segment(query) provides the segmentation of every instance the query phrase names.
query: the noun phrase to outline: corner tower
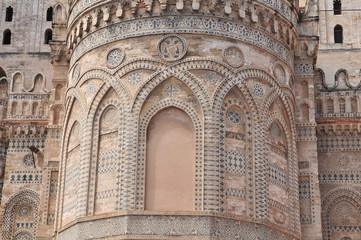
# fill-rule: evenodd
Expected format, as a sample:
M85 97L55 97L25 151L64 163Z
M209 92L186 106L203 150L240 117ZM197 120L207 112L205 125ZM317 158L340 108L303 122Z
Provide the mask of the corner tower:
M290 1L283 0L275 1L197 1L170 0L118 1L94 1L78 0L71 3L69 16L67 41L71 56L62 147L60 186L56 221L57 239L96 239L126 236L133 239L172 239L181 236L191 239L300 239L301 232L298 193L298 172L296 146L295 97L293 91L295 80L295 55L297 43L307 40L297 38L298 8ZM302 59L298 70L300 77L313 63L315 43L297 49L298 56L309 55L311 60Z

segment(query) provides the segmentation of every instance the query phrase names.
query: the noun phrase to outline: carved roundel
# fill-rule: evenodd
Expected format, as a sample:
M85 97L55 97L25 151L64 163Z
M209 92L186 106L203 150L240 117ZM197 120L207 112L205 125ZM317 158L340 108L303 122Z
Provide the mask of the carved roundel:
M28 205L21 205L18 210L18 216L22 218L28 218L30 215L32 211L32 207Z
M269 129L270 132L274 138L279 140L280 139L282 138L282 131L278 124L274 123L272 123Z
M227 120L231 125L238 126L242 125L244 120L241 112L238 108L239 107L231 107L227 112Z
M344 155L342 156L338 159L338 163L340 167L346 167L350 164L350 160L351 161L349 156Z
M184 38L180 36L176 35L169 35L160 40L158 44L158 52L161 57L166 61L174 61L179 60L184 57L187 51L187 44Z
M169 84L165 85L165 86L163 90L164 95L169 98L175 98L179 93L180 89L178 85L176 84Z
M273 72L274 76L278 81L281 84L285 84L286 80L286 73L284 69L281 64L277 62L277 64L276 62L273 68Z
M118 66L123 62L125 55L125 51L121 48L117 48L110 50L107 55L106 60L107 66L110 68L114 68Z
M106 112L105 112L102 120L102 124L105 126L109 127L114 126L114 125L116 122L116 110L113 108L108 109Z
M27 166L33 166L33 158L32 154L29 154L25 155L25 156L23 160L24 165Z
M336 207L336 211L338 216L342 218L346 219L350 218L353 212L352 207L352 205L347 202L343 202L339 203Z
M223 54L224 60L231 66L235 68L239 68L239 67L243 66L244 62L244 57L243 53L241 49L235 46L230 46L225 49L224 48Z
M14 240L31 240L33 239L31 233L27 231L22 231L18 233L15 236Z

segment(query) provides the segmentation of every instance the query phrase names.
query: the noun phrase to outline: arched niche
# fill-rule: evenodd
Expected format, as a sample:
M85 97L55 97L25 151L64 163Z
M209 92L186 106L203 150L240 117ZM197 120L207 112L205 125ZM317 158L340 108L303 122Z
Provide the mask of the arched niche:
M25 239L23 238L19 238L24 236L31 237L27 239L32 239L35 237L39 220L39 194L29 189L21 190L12 197L8 201L5 206L4 219L4 223L2 228L3 239Z
M360 235L359 231L352 231L347 227L342 226L360 226L361 222L361 195L359 192L347 187L337 187L329 191L323 196L322 201L322 221L323 239L327 240L340 239L347 237L351 239L358 239Z
M147 128L146 157L145 198L145 210L194 210L194 183L195 161L195 132L194 125L189 115L179 108L173 107L169 107L159 111L156 115L153 116Z
M303 103L300 107L300 120L305 123L305 122L309 122L310 117L309 114L309 105L308 105L304 103L304 105Z
M252 142L253 123L250 109L244 96L238 87L232 87L223 99L220 116L220 126L219 130L220 140L220 160L222 172L221 195L222 197L221 202L224 202L222 208L225 212L241 216L247 216L247 169L252 168L252 158L253 154L252 149L253 149Z
M335 112L334 107L334 100L332 99L327 99L326 101L327 113L331 113L330 114Z
M92 164L96 165L96 171L93 173L95 178L94 185L95 185L94 194L90 194L90 199L94 198L94 214L101 214L115 211L116 207L118 188L118 179L119 175L118 168L118 164L120 160L120 141L121 141L119 129L122 116L120 112L120 101L119 97L113 88L110 88L104 95L101 100L93 121L93 127L92 143L93 149Z
M43 91L45 87L45 79L43 75L43 74L40 73L38 74L34 77L34 80L33 85L30 91L32 92L36 92L36 93L40 92L44 92Z
M61 23L66 21L66 12L64 6L60 3L58 3L54 5L54 15L53 22L57 24Z
M309 98L309 85L307 81L303 81L300 83L299 90L299 95L303 98Z
M22 73L18 72L13 75L12 86L11 85L12 89L11 88L12 92L19 93L23 92L24 84L24 77Z
M63 226L76 218L76 209L78 185L78 171L80 155L81 131L81 127L79 122L75 121L72 125L66 144L65 177L64 190L65 188L64 194L62 218L62 224Z
M62 97L64 89L63 85L59 84L57 86L56 84L55 91L55 101L58 101L62 99Z
M1 78L0 76L0 99L8 99L8 82L5 78Z
M202 197L201 193L203 188L203 161L204 141L203 136L204 132L203 125L203 112L198 99L190 87L182 81L174 77L171 77L161 82L152 89L142 104L142 108L140 109L140 113L135 114L140 117L139 124L137 162L137 190L136 209L151 209L155 208L160 209L177 210L202 210ZM153 179L145 179L151 176L147 169L148 159L153 163L154 155L153 147L149 148L149 146L153 146L149 135L151 130L149 127L152 118L152 125L158 126L154 119L158 119L158 115L163 123L166 114L157 115L162 112L169 108L174 109L178 115L182 115L182 111L190 117L193 125L195 134L194 147L195 154L193 160L192 166L188 166L190 170L187 174L192 174L193 184L192 188L186 188L190 191L184 196L192 195L189 193L193 190L192 203L192 207L190 201L190 197L178 204L173 203L164 206L152 205L154 201L154 187L150 188L152 185L145 183L149 181L155 183ZM171 130L169 123L165 123L167 128ZM155 135L158 136L159 132L156 127ZM184 116L183 121L189 121ZM176 121L175 124L181 124L181 122ZM178 159L176 154L173 159Z

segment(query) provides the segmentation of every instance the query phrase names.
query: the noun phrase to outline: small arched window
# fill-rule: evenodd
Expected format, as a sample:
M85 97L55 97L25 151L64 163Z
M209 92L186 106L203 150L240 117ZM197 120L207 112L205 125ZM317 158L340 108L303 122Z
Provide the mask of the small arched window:
M46 19L48 21L52 21L53 19L53 8L51 7L50 6L47 10Z
M44 41L45 44L49 44L49 43L52 39L52 30L51 29L47 29L45 32L45 36Z
M340 113L345 113L346 112L346 108L345 99L341 98L339 100L339 109Z
M9 6L10 7L6 8L5 21L8 22L12 22L13 16L13 8Z
M330 100L327 100L327 113L334 113L334 101L332 99L328 99Z
M341 25L336 25L334 29L334 42L337 43L343 43L343 29Z
M334 15L341 15L342 11L341 10L341 4L342 6L341 1L342 0L334 0L333 3Z
M3 43L4 45L8 45L11 44L11 31L8 29L6 29L3 34Z
M321 100L317 100L316 108L317 114L322 114L323 112L323 108L322 101Z

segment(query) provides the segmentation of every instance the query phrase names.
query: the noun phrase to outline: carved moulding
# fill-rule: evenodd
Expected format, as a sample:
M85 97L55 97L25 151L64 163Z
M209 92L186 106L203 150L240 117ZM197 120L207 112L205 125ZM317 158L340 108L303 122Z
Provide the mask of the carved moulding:
M209 3L206 1L192 0L192 11L197 12L201 7L206 8L210 11L214 11L216 8L220 7L224 9L224 14L227 15L231 14L232 11L238 11L240 17L242 17L248 5L245 0L222 1L209 1ZM286 0L275 1L277 0L257 0L257 6L263 5L276 11L283 17L294 25L298 24L297 23L297 14L294 8L290 8L290 3ZM136 14L138 9L145 7L146 12L151 12L155 13L157 11L153 8L155 0L145 0L139 1L127 0L123 0L116 5L116 16L119 18L123 17L126 10L129 9L131 10L132 14ZM99 0L78 0L74 5L69 16L68 25L69 26L80 16L82 12L87 10L95 6L99 6ZM157 0L161 6L161 11L164 11L167 6L175 4L177 11L184 11L185 7L184 0L171 1L161 0ZM250 4L250 8L254 7L254 4ZM104 5L109 2L104 1ZM141 1L145 5L139 4ZM106 10L103 11L107 12Z
M111 25L89 34L84 38L75 47L71 59L71 66L82 56L93 49L106 44L129 38L153 35L181 33L186 34L200 34L211 35L229 38L245 42L249 44L254 45L263 49L275 56L284 62L293 69L293 53L289 47L276 39L275 37L261 30L249 26L240 22L236 22L225 19L216 19L210 15L192 16L165 16L142 19L137 18L131 21L123 22Z
M256 239L263 240L275 239L282 240L291 240L300 239L299 236L289 235L280 232L262 224L245 222L218 216L210 216L206 214L201 214L195 215L194 212L189 215L182 211L182 216L167 215L166 211L153 216L149 215L117 216L110 219L108 218L89 221L83 221L60 231L57 240L64 240L72 239L74 240L100 238L105 237L125 236L136 239L179 239L179 237L183 237L194 240L205 239L209 239L213 237L228 239L235 239L252 240Z

